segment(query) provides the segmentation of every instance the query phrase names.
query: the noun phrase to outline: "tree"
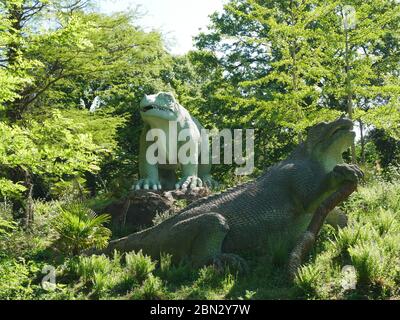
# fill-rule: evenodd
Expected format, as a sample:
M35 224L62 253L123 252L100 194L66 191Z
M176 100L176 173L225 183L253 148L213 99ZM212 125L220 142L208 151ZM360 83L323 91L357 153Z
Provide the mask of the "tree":
M12 0L8 1L0 1L0 33L1 31L0 41L0 112L5 110L5 103L15 101L18 97L18 91L31 80L27 75L26 71L30 64L27 60L22 58L21 53L18 48L21 44L21 37L18 25L13 18L9 8L11 8L19 5L20 1L18 0Z
M399 61L397 36L399 28L399 4L392 0L344 1L292 0L271 2L258 0L232 0L225 6L222 14L212 14L209 32L200 34L196 39L198 48L214 54L223 69L223 76L232 86L223 94L225 104L235 115L234 119L241 119L240 123L267 129L257 131L259 150L271 150L271 146L261 147L266 141L272 141L272 150L276 148L278 136L294 137L294 133L302 133L304 128L317 121L328 120L342 112L346 112L360 122L390 130L394 135L398 121L398 79ZM345 15L347 8L354 8L356 23L352 26ZM388 117L388 113L397 113Z
M207 33L202 33L196 38L198 48L211 54L222 67L222 76L227 83L216 95L220 99L218 112L226 116L225 126L241 128L256 127L256 164L261 169L279 160L288 153L307 126L318 121L331 119L338 114L333 108L324 108L320 96L323 78L327 73L325 50L329 45L324 36L324 26L316 22L334 7L331 3L325 7L318 6L318 1L277 1L273 2L245 0L234 0L225 5L223 13L211 15L211 25Z
M59 112L55 112L52 117L45 119L41 122L31 121L27 126L11 125L0 122L0 133L2 140L0 147L0 161L1 165L0 186L0 196L14 200L14 209L24 209L24 223L27 228L33 219L33 211L32 206L34 182L33 177L38 175L50 183L54 183L64 180L72 180L87 170L94 172L100 170L98 166L100 158L98 146L93 143L90 133L79 133L79 123L74 123L69 119L62 116Z
M10 36L0 38L4 43L4 50L0 51L4 58L4 75L0 72L0 80L8 84L0 93L0 104L3 100L6 113L0 119L4 125L8 127L10 135L31 130L30 124L45 121L47 117L53 117L54 110L61 110L60 116L64 119L71 119L71 127L66 126L75 133L86 134L93 139L97 155L101 160L101 170L83 170L74 176L79 185L86 182L92 195L96 195L96 186L100 184L103 189L119 175L126 177L134 172L137 140L135 135L140 128L140 122L137 113L138 103L145 93L162 89L166 86L160 79L161 72L169 66L169 56L163 48L160 34L156 32L146 33L134 24L135 12L107 16L86 10L85 6L89 1L55 1L4 1L1 13L4 17L18 16L4 22L4 27ZM27 183L22 181L28 179L17 165L11 169L21 172L17 173L4 172L2 186L4 193L17 195L26 191ZM33 196L47 197L50 188L49 181L45 181L50 174L33 173L29 185L36 179ZM93 113L88 110L94 100L98 101L100 109ZM61 185L64 178L58 175L50 185ZM10 21L17 21L19 27L18 32L11 26ZM34 147L41 148L41 141L33 141L39 143ZM129 120L123 129L124 118ZM21 79L10 76L21 74ZM15 52L15 58L11 58L10 52ZM18 42L10 40L18 37ZM15 86L11 80L15 78ZM39 189L44 190L37 195Z
M354 118L359 124L361 132L361 159L365 158L364 153L364 127L368 125L384 129L395 135L398 130L396 124L400 119L397 115L400 84L398 76L400 59L398 52L399 48L395 40L400 30L400 5L394 1L381 1L370 0L366 1L337 1L336 16L329 18L331 28L326 30L326 37L330 39L331 51L328 57L330 62L332 72L336 71L336 76L327 80L325 93L329 101L335 101L344 106L350 118ZM352 157L355 162L355 150L353 145L352 152Z
M63 13L70 14L76 10L84 7L90 1L76 0L0 0L0 15L3 21L2 27L4 35L0 41L1 48L0 53L0 60L4 73L8 73L15 76L10 78L12 93L10 97L6 96L4 101L8 101L6 108L8 119L12 121L18 120L32 99L36 99L36 93L30 91L34 78L30 71L41 64L33 57L28 57L27 52L28 48L38 44L33 40L40 24L40 19L44 14L48 14L54 10L59 14ZM2 98L0 96L0 103Z

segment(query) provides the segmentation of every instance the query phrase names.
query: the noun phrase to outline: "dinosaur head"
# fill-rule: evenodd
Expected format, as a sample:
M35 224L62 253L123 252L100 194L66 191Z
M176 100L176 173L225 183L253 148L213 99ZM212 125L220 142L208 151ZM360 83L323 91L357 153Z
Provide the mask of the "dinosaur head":
M174 97L172 93L166 92L161 92L153 95L145 95L140 104L140 112L141 116L144 121L148 121L154 119L170 121L175 121L179 118L180 106Z
M355 137L355 133L353 130L353 122L349 119L342 116L336 120L328 123L327 122L323 122L310 127L307 139L305 143L307 149L307 153L322 163L330 171L335 165L342 162L342 155L351 145Z

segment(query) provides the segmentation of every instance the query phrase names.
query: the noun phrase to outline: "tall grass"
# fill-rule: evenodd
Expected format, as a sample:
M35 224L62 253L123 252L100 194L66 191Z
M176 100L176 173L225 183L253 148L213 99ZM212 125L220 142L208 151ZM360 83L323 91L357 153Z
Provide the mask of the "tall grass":
M399 275L400 263L400 183L396 180L389 182L378 180L360 188L343 207L349 213L349 222L348 226L338 231L331 240L320 236L319 242L324 243L324 248L316 252L311 261L301 268L296 280L296 285L303 296L314 298L367 298L371 299L400 297L400 279ZM354 288L347 288L343 286L343 270L347 265L355 269L356 282Z

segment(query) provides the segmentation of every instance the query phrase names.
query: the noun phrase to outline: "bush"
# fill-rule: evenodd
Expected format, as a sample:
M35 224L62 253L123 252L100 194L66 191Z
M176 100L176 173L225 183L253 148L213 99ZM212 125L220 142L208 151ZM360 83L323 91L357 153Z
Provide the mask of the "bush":
M126 263L126 268L130 276L138 283L143 283L155 269L156 265L156 262L153 262L149 256L143 254L141 250L137 253L133 252L127 253L125 257Z
M165 296L164 291L163 284L160 278L154 276L154 275L150 274L144 281L141 286L134 289L132 293L130 298L133 299L139 299L152 300L161 299Z
M10 221L3 219L0 216L0 240L2 241L6 241L6 238L10 236L11 234L17 227L16 223L14 221Z
M77 255L84 250L94 247L100 249L106 247L111 236L111 231L102 225L110 220L110 216L105 214L97 216L91 209L80 203L68 204L65 208L60 207L60 213L53 221L53 226L60 236L56 244L64 253L68 254Z
M34 296L34 292L35 286L32 285L32 280L40 269L34 262L27 262L23 259L15 260L17 259L5 259L0 261L0 300L19 300L32 299Z
M17 227L17 225L15 221L13 221L12 214L12 209L10 204L6 202L0 202L0 240L6 241L4 240L11 235L12 231L14 231Z
M357 277L359 285L369 285L375 283L380 277L384 277L382 266L385 262L383 261L384 257L382 255L380 251L375 244L371 243L361 243L349 248L349 253L351 258L352 264L355 268L357 272Z
M317 281L320 276L321 272L315 265L307 265L300 269L297 274L295 280L295 284L301 291L301 293L307 297L311 297L317 295L317 289L318 285Z
M97 256L97 255L86 257L81 255L75 263L75 261L71 263L71 271L85 282L91 281L96 274L108 274L112 271L114 264L104 255Z

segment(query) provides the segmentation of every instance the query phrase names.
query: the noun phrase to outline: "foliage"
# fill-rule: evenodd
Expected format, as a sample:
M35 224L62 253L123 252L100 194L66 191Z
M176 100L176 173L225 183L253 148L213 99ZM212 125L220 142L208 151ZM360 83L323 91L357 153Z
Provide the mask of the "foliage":
M400 16L398 3L391 1L324 1L314 0L300 1L294 0L282 1L232 0L225 5L223 12L212 14L209 31L200 33L196 38L197 47L200 51L195 54L197 63L210 69L216 63L221 70L212 77L219 79L218 86L208 94L206 107L208 119L222 118L223 127L242 127L250 124L257 129L256 153L259 158L255 160L258 166L275 162L291 148L289 141L299 139L304 129L311 124L336 117L340 112L347 112L362 124L383 129L394 138L398 137L399 81L398 29ZM267 154L267 159L260 157Z
M400 210L399 182L392 183L377 181L368 186L362 187L359 191L346 206L349 213L349 226L338 231L335 236L319 240L325 243L323 247L315 253L313 260L301 269L297 278L297 285L306 296L313 298L386 298L399 295L399 248L400 240L399 236L400 224L399 208ZM349 267L354 268L355 275L354 286L348 286L344 285L345 274L343 270Z
M40 253L32 254L25 250L17 249L19 255L27 258L5 258L0 261L0 275L9 281L0 281L0 297L8 299L172 299L286 299L290 298L325 299L343 299L366 298L383 299L399 297L399 289L400 274L399 263L400 193L398 181L390 183L376 179L360 189L343 208L349 215L349 225L342 229L336 230L328 226L324 226L316 247L307 263L300 270L294 286L282 277L284 266L272 265L270 257L249 257L251 272L245 275L234 275L227 269L220 273L211 266L195 269L186 263L174 264L171 256L163 253L159 263L140 252L136 253L129 253L124 257L116 251L111 258L103 255L77 256L63 260ZM55 291L49 292L40 287L42 265L51 263L57 267L57 285ZM9 238L15 248L22 247L13 241L25 241L21 238ZM51 233L40 237L51 237ZM41 212L40 205L36 205Z
M2 177L0 181L1 193L2 197L16 197L26 190L27 186L25 180L27 176L34 175L39 175L49 183L60 181L69 177L79 176L82 172L89 171L95 172L99 169L98 165L99 161L98 148L96 144L94 144L90 135L86 133L81 133L77 130L79 123L74 123L69 119L62 116L60 112L54 112L52 116L48 117L40 122L35 120L30 121L26 126L8 125L4 122L0 122L0 133L2 137L2 142L0 146L0 153L1 165L4 173L11 170L23 173L12 180L6 177Z
M151 257L143 254L141 250L137 253L133 252L125 254L126 268L131 276L139 283L143 283L147 279L149 274L150 274L154 271L156 263L151 261Z
M94 247L98 249L104 248L108 243L108 241L111 236L111 231L102 225L110 221L110 216L105 214L98 215L86 206L80 203L73 203L64 207L60 207L60 213L54 219L52 223L54 228L59 234L59 238L57 244L64 253L76 255L87 249Z
M284 0L280 1L238 0L227 1L222 12L211 14L209 28L195 37L196 49L181 56L173 56L166 51L161 33L140 28L138 11L112 14L100 14L91 0L0 0L0 299L259 299L306 298L310 299L399 298L400 277L399 260L400 203L399 174L400 153L399 66L400 4L391 0ZM339 231L325 225L310 259L300 270L293 286L282 277L287 248L276 245L273 256L248 257L253 273L239 276L228 271L218 272L211 266L195 269L185 262L174 264L172 255L162 254L159 263L140 252L123 255L115 252L113 257L80 255L88 249L105 247L112 233L105 225L111 221L108 215L96 215L89 207L101 206L127 194L138 174L139 134L143 126L138 111L141 97L163 90L173 91L180 103L208 129L255 129L255 169L251 177L234 176L235 166L214 165L212 174L224 185L236 185L256 176L268 166L284 158L302 138L307 127L317 122L329 120L344 112L353 117L361 135L356 150L366 175L366 182L343 208L349 215L349 225ZM40 284L44 264L55 265L57 272L57 284L54 291L46 291ZM159 213L153 221L158 224L174 213ZM24 212L25 224L19 219Z
M22 300L31 298L33 291L32 285L31 284L32 280L32 276L37 272L37 268L33 262L27 262L23 260L18 261L10 259L6 259L0 261L0 300Z
M0 218L0 239L3 241L7 241L3 238L10 236L11 232L16 229L16 223L13 221L8 221L2 218Z

